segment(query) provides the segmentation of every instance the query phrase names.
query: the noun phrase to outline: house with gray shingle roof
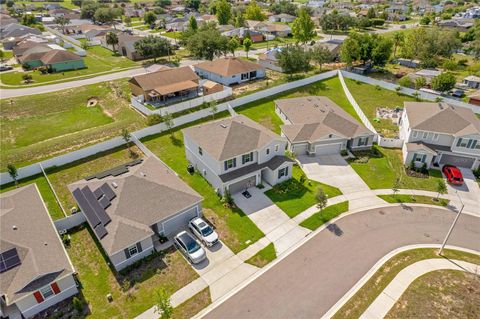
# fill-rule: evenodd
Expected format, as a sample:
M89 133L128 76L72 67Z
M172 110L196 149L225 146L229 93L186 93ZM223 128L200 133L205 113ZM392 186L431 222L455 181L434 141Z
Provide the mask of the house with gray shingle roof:
M186 228L189 221L193 218L201 215L201 202L203 198L179 178L176 173L169 168L155 157L147 157L95 175L76 182L68 186L86 219L116 270L120 270L160 249L160 237L169 237Z
M429 167L447 164L474 169L478 168L480 164L480 121L472 110L454 106L445 103L423 102L404 102L404 110L400 122L400 138L405 141L402 149L404 162L408 166L413 160L418 167L425 164Z
M369 130L362 124L328 98L323 96L308 96L303 97L275 100L275 106L276 112L286 125L281 126L283 136L287 137L289 150L298 155L308 154L312 156L319 155L339 154L343 150L349 149L354 150L370 149L374 139L374 133Z
M218 193L223 194L227 189L232 193L242 192L249 188L264 183L273 185L291 178L293 161L284 155L287 145L286 139L281 137L259 124L242 115L237 115L233 117L210 122L187 128L183 130L186 155L188 161L215 189Z
M35 184L30 185L12 190L0 195L0 317L19 318L29 318L50 307L78 293L74 275L75 271L47 209Z

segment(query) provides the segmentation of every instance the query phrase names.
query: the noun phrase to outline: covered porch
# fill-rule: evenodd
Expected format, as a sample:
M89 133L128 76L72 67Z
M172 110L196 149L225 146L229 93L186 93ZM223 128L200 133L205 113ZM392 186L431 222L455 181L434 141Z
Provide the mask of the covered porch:
M168 85L157 87L149 92L148 91L147 97L147 101L155 107L159 107L180 102L197 97L199 95L200 89L199 84L193 81L189 80L190 81L185 81Z

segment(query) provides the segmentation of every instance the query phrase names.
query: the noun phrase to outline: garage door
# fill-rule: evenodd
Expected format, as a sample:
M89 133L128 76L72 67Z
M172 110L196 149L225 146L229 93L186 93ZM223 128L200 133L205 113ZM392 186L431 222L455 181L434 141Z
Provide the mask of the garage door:
M338 154L340 153L341 145L343 144L339 143L337 144L332 144L320 145L316 146L316 150L315 154L318 155L323 155Z
M172 217L163 223L164 233L165 236L174 235L180 231L186 229L187 225L188 227L188 222L193 218L197 216L197 211L196 207L193 208L176 216Z
M231 194L237 193L238 192L242 192L247 188L255 186L256 178L256 176L252 176L241 181L234 183L229 186L229 190Z
M447 164L456 166L461 167L471 168L473 166L475 159L466 157L451 155L443 154L440 161L440 164Z

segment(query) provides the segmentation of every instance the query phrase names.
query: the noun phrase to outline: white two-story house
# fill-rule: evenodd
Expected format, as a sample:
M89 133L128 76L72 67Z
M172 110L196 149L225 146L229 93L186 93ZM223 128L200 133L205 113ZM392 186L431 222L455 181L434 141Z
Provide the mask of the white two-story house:
M403 158L406 165L410 164L413 160L418 167L425 163L428 167L447 164L473 169L478 168L480 163L480 121L471 109L452 106L445 103L421 102L405 102L405 107L400 122L400 138L404 140L403 151Z
M232 193L240 192L262 183L273 185L291 178L293 161L284 155L287 144L286 140L257 123L242 115L237 115L233 117L215 121L184 129L183 133L187 159L219 193L223 194L227 189Z

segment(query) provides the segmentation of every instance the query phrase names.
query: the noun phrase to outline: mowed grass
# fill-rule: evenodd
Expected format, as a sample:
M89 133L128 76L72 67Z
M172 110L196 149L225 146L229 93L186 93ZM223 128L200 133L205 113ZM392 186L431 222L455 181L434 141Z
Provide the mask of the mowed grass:
M191 318L203 309L207 307L211 302L210 292L209 288L205 288L205 289L195 295L194 296L178 306L174 308L173 313L171 319L189 319Z
M348 211L349 205L347 201L333 205L329 206L318 212L314 214L302 222L300 226L307 228L313 231L332 219L337 217L341 214Z
M126 275L121 275L114 272L108 266L106 257L102 254L103 250L88 227L83 226L71 232L71 244L67 247L67 251L77 272L81 285L80 289L82 296L87 302L90 313L87 317L98 319L123 318L134 318L155 305L156 301L156 291L162 287L172 294L198 277L196 273L181 254L173 248L153 258ZM130 282L130 289L124 289L124 282ZM113 301L109 302L106 296L112 294Z
M271 189L265 192L266 195L291 218L294 217L317 203L316 194L318 188L322 188L329 198L337 196L342 194L338 188L315 181L307 179L303 184L300 181L301 176L304 174L300 167L295 165L292 172L292 179L276 185Z
M443 258L461 260L477 264L480 264L480 256L464 252L448 249L443 251L443 256L438 255L438 249L424 248L419 249L409 250L396 255L385 262L375 274L353 295L333 317L335 319L340 319L359 318L373 301L378 297L385 288L399 272L410 265L422 260L434 258Z
M443 180L440 170L429 170L430 176L427 178L423 178L408 176L405 171L402 157L402 153L400 149L389 149L377 147L383 156L379 158L370 158L367 163L350 163L351 166L366 183L371 189L391 189L394 185L398 177L399 180L399 189L410 189L436 191L439 181L443 181Z
M271 243L258 252L253 256L249 259L245 261L247 263L255 266L261 268L263 267L272 261L277 257L273 242Z
M53 73L42 74L40 71L27 72L32 76L32 84L54 81L72 80L76 77L82 77L103 72L114 72L126 68L136 67L142 65L138 62L135 62L113 52L101 46L91 46L87 51L87 56L83 57L86 68L75 70ZM23 81L22 77L26 72L16 72L0 73L0 79L3 84L10 85L22 85Z
M338 77L334 77L329 79L295 89L276 95L255 101L236 108L235 111L248 117L255 121L256 121L278 134L281 132L280 127L283 123L276 113L275 108L274 100L313 95L322 96L326 96L341 107L348 113L358 120L360 120L357 114L347 99L345 95Z
M441 206L448 206L449 200L441 198L437 200L435 197L423 196L417 196L398 194L393 195L379 195L377 196L389 203L410 203L425 204Z
M22 187L34 183L36 184L39 190L41 196L46 206L49 213L53 220L61 219L65 216L55 197L55 196L46 179L43 174L39 174L23 179L19 180L17 186L13 182L1 186L0 193L6 192L12 190L17 188L15 187Z
M183 140L183 135L179 129L176 129L173 135L166 133L148 137L142 140L149 149L178 174L186 182L204 198L202 205L205 217L214 225L222 240L235 254L258 240L264 235L252 221L239 208L228 208L223 205L212 187L198 172L192 175L188 174L187 170L188 162L185 155L185 150ZM223 116L228 116L228 111L216 116L216 118ZM201 120L191 124L200 124Z
M2 128L2 133L0 140L2 150L0 169L4 170L8 164L14 164L18 167L33 163L118 136L124 128L134 131L145 126L145 120L130 107L128 83L124 80L106 82L50 93L0 100L0 124ZM91 107L86 106L88 99L93 97L98 100L98 105Z
M371 123L378 132L387 137L395 137L398 133L398 126L389 119L381 119L377 122L373 120L376 116L376 112L377 108L384 108L393 109L397 107L403 108L404 102L407 101L416 101L413 97L397 93L396 91L392 91L349 79L345 79L348 88L351 93Z

